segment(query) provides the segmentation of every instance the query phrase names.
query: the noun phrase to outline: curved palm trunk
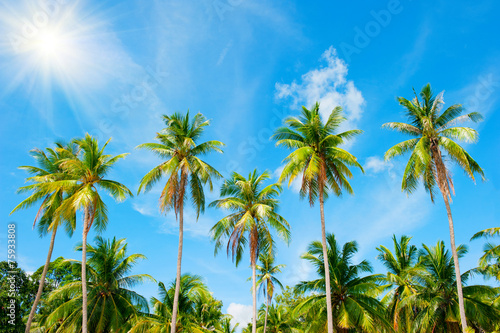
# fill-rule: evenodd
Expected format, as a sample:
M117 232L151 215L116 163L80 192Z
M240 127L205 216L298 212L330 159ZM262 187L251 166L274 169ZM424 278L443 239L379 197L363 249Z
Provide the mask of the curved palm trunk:
M41 277L37 294L35 299L27 321L25 333L29 333L30 331L32 321L42 294L45 282L46 275L48 270L53 250L56 234L57 228L53 228L49 249L44 267Z
M82 285L82 333L87 333L87 290L86 267L86 253L87 237L89 230L90 214L89 209L87 206L84 211L84 224L82 238L82 265L81 269Z
M267 300L266 305L265 319L264 324L264 331L263 331L264 333L267 332L267 328L268 312L269 304L269 300Z
M179 238L178 253L177 264L176 283L174 297L173 307L172 311L171 332L174 333L176 332L176 325L178 309L179 294L180 290L181 272L182 251L183 249L183 203L180 204L179 211Z
M461 277L458 256L456 249L455 240L454 226L449 199L450 195L449 188L447 181L446 170L439 151L433 153L437 171L438 185L443 197L446 207L449 226L451 247L454 263L456 277L457 291L459 303L459 308L462 331L466 333L467 324L464 306Z
M322 240L323 254L325 274L326 294L327 309L327 313L328 333L333 333L333 319L332 308L331 295L330 276L328 258L327 248L326 241L326 236L324 210L324 200L323 187L320 185L319 194L321 220Z
M256 258L253 258L252 263L252 288L253 308L252 329L252 333L256 333L257 315L257 307L256 286Z

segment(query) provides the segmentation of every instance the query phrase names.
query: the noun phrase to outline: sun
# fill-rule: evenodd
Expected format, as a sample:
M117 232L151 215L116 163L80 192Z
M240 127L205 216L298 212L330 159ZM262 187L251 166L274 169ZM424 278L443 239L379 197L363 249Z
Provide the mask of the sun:
M46 58L50 57L54 57L56 58L60 55L64 48L64 40L63 36L55 31L46 31L40 33L40 37L37 42L35 46L36 51L42 56Z

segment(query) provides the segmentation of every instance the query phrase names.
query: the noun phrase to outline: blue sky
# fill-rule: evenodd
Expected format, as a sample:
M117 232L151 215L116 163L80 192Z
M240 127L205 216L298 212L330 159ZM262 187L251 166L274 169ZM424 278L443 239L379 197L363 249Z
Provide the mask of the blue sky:
M17 221L18 258L22 267L31 272L44 263L49 239L40 239L31 226L36 210L7 215L24 196L14 194L26 176L17 166L34 163L27 152L34 147L45 148L58 139L68 140L88 132L102 140L113 138L108 150L112 153L132 153L117 165L110 176L136 191L141 177L160 161L149 153L133 149L139 144L152 141L156 132L162 128L161 115L179 111L201 112L213 121L204 138L226 142L225 154L206 158L226 177L233 169L246 173L256 168L278 174L285 152L268 139L285 115L297 114L299 108L319 100L325 113L337 104L343 106L349 119L345 127L364 129L364 133L347 147L357 157L367 173L353 172L354 197L330 198L326 205L327 231L334 232L341 241L358 240L360 249L358 257L370 260L378 273L384 269L376 260L376 245L390 245L392 233L412 235L414 244L434 244L439 238L450 244L445 209L440 197L434 205L421 189L409 198L399 190L405 158L384 164L382 157L385 151L404 137L380 128L384 122L404 120L395 96L412 97L412 87L418 90L429 81L436 92L445 91L445 104L463 103L469 111L482 111L486 121L473 126L481 133L478 144L464 144L484 169L489 181L474 183L453 166L456 194L453 203L457 242L468 244L471 252L461 261L463 270L475 267L484 242L468 240L476 231L499 225L499 141L497 137L500 51L498 40L500 3L493 1L436 1L431 4L409 0L370 2L320 2L231 0L177 1L52 1L40 2L22 1L15 4L2 3L0 13L0 87L2 175L1 208L5 231L1 231L0 247L6 249L6 222ZM107 199L110 223L103 236L127 238L130 253L144 253L149 259L136 266L136 272L149 273L158 280L168 282L174 278L177 247L177 229L174 214L160 215L157 208L160 187L119 204ZM192 208L186 208L187 229L182 271L203 275L212 291L241 322L250 319L250 269L245 261L237 269L223 253L216 258L207 232L224 213L209 208L196 224ZM310 241L320 239L319 207L310 208L293 187L282 192L281 214L290 222L293 230L290 247L280 244L277 262L288 265L280 279L289 285L314 276L312 268L298 258ZM79 258L73 249L82 232L79 228L71 239L61 232L58 236L53 257ZM136 288L147 297L157 294L153 283ZM207 194L207 202L218 198L217 191ZM0 260L6 259L6 251L1 251Z

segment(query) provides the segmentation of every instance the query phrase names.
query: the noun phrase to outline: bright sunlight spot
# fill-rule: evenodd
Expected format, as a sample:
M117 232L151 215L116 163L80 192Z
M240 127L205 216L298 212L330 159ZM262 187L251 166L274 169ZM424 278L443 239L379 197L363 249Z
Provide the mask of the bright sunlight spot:
M57 57L65 46L64 41L61 35L54 31L48 31L42 33L39 39L36 44L36 50L42 55L46 57Z

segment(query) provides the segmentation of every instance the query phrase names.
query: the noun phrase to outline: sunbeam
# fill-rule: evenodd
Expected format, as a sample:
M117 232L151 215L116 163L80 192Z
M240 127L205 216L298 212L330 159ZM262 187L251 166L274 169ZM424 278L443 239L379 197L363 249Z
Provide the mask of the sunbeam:
M0 96L20 90L50 125L53 117L53 100L55 95L64 98L78 120L82 116L97 116L97 111L107 107L100 105L99 96L106 86L119 84L131 72L122 70L126 67L134 70L134 64L126 54L120 41L110 28L111 24L101 11L95 10L82 1L52 1L50 6L42 6L43 2L29 0L15 5L0 4L6 8L0 11L0 26L7 34L0 45L0 58L2 58L2 71L10 78L9 83L0 89Z

